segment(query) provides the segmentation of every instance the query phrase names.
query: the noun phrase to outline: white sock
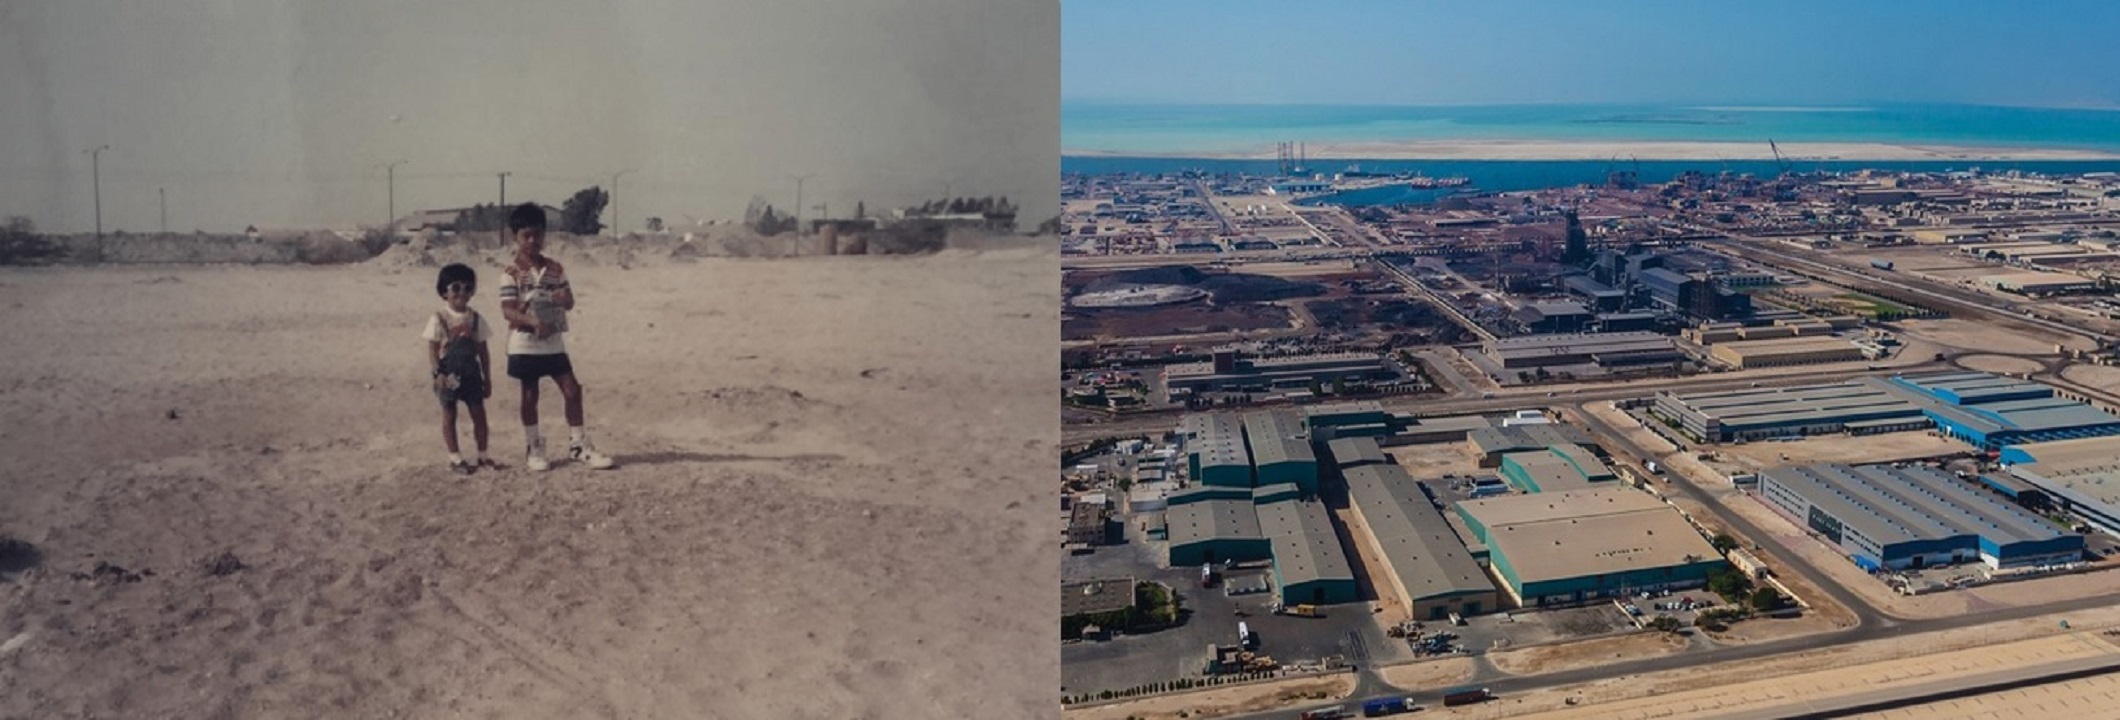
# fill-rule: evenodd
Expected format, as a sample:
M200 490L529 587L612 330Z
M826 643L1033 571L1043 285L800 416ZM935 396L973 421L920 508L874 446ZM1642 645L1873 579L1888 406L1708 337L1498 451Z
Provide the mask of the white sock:
M482 463L489 459L486 449L481 449L477 451L476 460Z
M540 443L541 438L539 432L538 427L534 425L526 425L524 428L526 436L526 443L529 448L536 449Z
M570 431L571 445L576 446L580 446L584 444L586 440L586 431L584 427L580 426L571 426Z
M449 459L452 465L459 464L463 462L459 453L455 452L451 452L449 455Z

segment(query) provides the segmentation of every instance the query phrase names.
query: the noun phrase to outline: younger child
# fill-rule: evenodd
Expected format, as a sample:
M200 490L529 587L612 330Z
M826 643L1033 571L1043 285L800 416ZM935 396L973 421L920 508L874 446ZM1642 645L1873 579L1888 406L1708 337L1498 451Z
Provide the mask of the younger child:
M442 406L444 435L451 469L460 474L470 474L479 467L500 468L487 454L489 432L483 401L491 395L490 360L487 343L492 330L478 312L468 307L477 283L475 270L463 264L452 264L440 269L436 289L447 306L430 316L421 336L427 342L427 357L433 377L434 391ZM456 422L456 406L460 402L466 405L472 421L477 450L476 461L466 461L460 454Z

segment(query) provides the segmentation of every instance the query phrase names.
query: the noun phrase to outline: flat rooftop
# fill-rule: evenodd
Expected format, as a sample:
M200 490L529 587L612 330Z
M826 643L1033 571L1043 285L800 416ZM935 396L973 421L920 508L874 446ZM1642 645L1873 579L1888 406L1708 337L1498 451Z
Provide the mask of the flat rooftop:
M1677 509L1659 505L1659 509L1491 526L1488 545L1508 563L1522 584L1678 566L1719 558L1720 554L1681 516Z
M1428 499L1420 484L1395 465L1353 467L1347 473L1350 499L1381 548L1384 558L1414 601L1465 594L1495 592L1492 581L1471 556L1463 540Z
M1091 613L1109 612L1133 607L1135 603L1135 580L1130 577L1114 577L1062 583L1062 617Z
M1791 489L1882 546L1902 542L1939 540L1972 534L2000 544L2049 540L2063 535L2059 529L2027 511L1983 493L1937 469L1921 465L1900 468L1884 465L1858 466L1824 464L1769 469L1760 474Z
M1587 489L1592 487L1590 480L1566 459L1549 450L1542 449L1503 454L1504 463L1512 463L1523 470L1529 481L1540 493Z
M1555 355L1635 352L1675 348L1670 338L1646 331L1630 331L1609 333L1572 333L1533 335L1498 339L1487 343L1489 353L1504 357L1534 357Z
M1559 424L1530 424L1481 428L1470 431L1467 438L1477 452L1484 454L1536 449L1564 444L1586 444L1591 441L1586 432L1572 426Z
M1256 540L1265 538L1256 507L1248 496L1242 499L1212 499L1171 506L1166 512L1166 519L1169 543L1176 545L1213 540Z
M1821 352L1837 350L1853 350L1853 345L1845 339L1829 337L1807 337L1799 336L1790 338L1737 341L1716 344L1716 347L1723 348L1748 356ZM1820 321L1815 326L1830 327L1827 323Z
M1257 506L1258 524L1272 544L1273 563L1284 585L1325 580L1353 581L1353 573L1323 503L1287 500Z
M1456 504L1461 511L1477 519L1492 533L1501 526L1565 519L1576 519L1623 515L1666 509L1670 507L1648 493L1623 487L1602 488L1465 500Z

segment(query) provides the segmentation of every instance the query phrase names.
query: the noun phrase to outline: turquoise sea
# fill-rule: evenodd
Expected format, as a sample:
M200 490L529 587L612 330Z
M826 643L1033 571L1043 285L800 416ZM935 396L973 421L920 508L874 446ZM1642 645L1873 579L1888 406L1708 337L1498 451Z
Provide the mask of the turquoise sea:
M2120 152L2120 111L2021 108L1955 105L1880 105L1837 107L1787 107L1552 105L1416 107L1408 106L1197 106L1062 103L1062 151L1160 155L1270 150L1277 141L1328 142L1491 139L1630 141L1828 142L1868 142L2005 147L2073 148Z
M2120 153L2120 111L2039 109L1938 105L1889 105L1835 108L1785 108L1598 106L1377 107L1277 106L1166 106L1063 104L1062 112L1063 173L1186 172L1271 174L1277 171L1276 161L1189 159L1183 155L1270 150L1279 141L1330 142L1482 139L1638 141L1855 142L2002 147L2087 149ZM1358 162L1363 171L1468 177L1479 191L1514 191L1602 182L1611 170L1637 170L1643 183L1665 182L1687 171L1775 176L1780 169L1773 161L1638 161L1621 158L1583 161L1491 160L1311 160L1309 171L1334 173ZM2082 161L1795 161L1794 170L1840 172L1868 169L1915 171L1982 170L2056 173L2120 172L2120 160ZM1419 203L1446 193L1386 188L1336 196L1330 202L1354 205ZM1142 156L1078 156L1082 151Z

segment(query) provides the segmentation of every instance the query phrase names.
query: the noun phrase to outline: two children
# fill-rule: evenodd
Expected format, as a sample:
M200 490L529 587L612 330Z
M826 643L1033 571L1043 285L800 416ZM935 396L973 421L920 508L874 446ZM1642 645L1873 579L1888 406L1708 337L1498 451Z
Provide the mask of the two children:
M538 426L539 382L550 376L562 394L565 418L570 428L569 459L600 470L615 467L615 461L595 450L587 437L581 391L565 349L566 313L574 308L574 298L562 264L542 254L546 223L544 209L529 202L512 210L506 227L517 251L499 291L503 316L509 326L507 374L518 380L522 391L520 417L526 433L526 467L541 472L551 467ZM478 314L467 307L476 285L475 273L459 263L442 269L437 288L458 318L446 321L441 312L429 322L429 359L436 372L435 388L444 406L444 427L452 468L463 474L481 467L501 467L486 458L487 428L482 400L491 393L490 364L485 342L491 336ZM478 461L467 463L459 456L455 426L455 403L467 404L479 450Z

